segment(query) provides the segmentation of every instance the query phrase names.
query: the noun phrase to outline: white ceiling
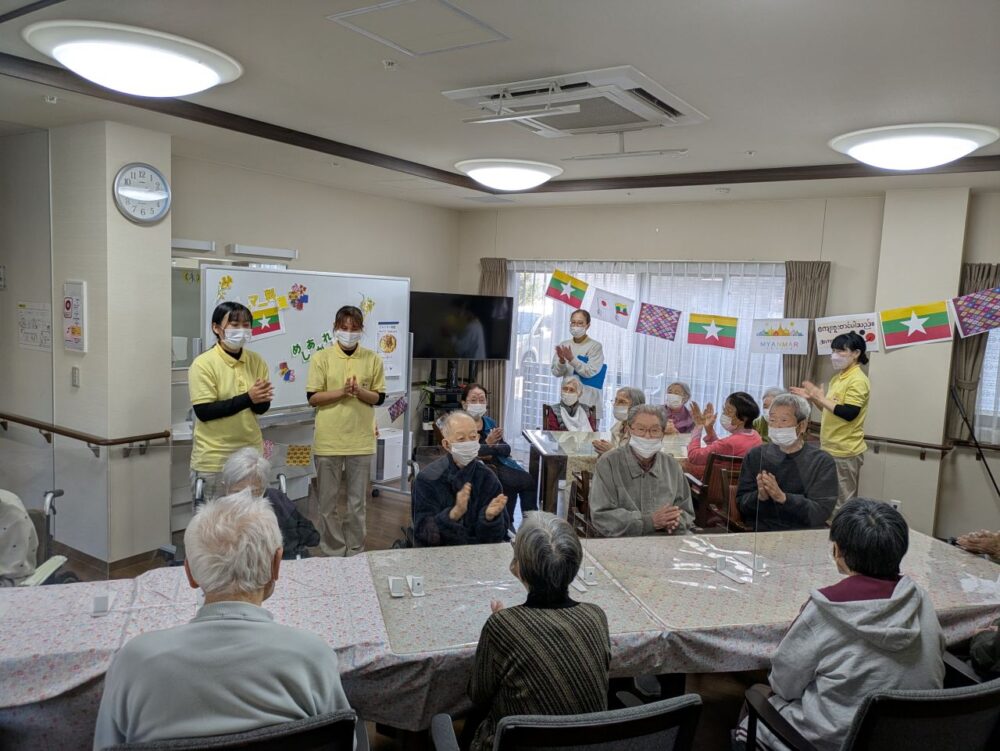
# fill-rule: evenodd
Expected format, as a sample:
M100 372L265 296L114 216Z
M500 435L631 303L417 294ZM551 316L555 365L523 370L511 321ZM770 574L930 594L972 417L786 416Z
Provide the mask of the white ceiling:
M628 149L689 148L687 157L561 163L567 179L838 163L848 160L825 146L832 135L881 124L927 121L964 121L1000 125L1000 7L998 0L714 0L671 2L652 0L451 0L455 5L507 36L508 40L413 58L327 19L333 13L375 4L376 0L129 0L69 0L0 26L0 51L55 64L23 43L19 31L30 22L56 18L89 18L146 26L193 38L235 56L247 70L237 82L188 98L202 104L449 170L461 159L492 155L558 162L567 156L617 149L613 134L544 139L513 124L467 125L460 121L476 113L440 95L441 91L629 64L710 117L701 125L647 130L627 137ZM480 194L156 114L0 77L0 121L44 127L104 117L173 133L175 153L377 194L466 209L488 206L467 200ZM556 205L625 201L722 199L875 192L889 185L910 185L914 178L899 178L733 186L726 196L711 187L514 196L517 205ZM410 12L401 33L408 38L432 38L434 28L420 28L421 12ZM960 183L997 188L998 173L958 177ZM27 0L0 0L0 13L27 4ZM950 184L954 176L936 176L917 183ZM42 102L45 92L60 96L56 106ZM978 153L1000 155L1000 142ZM384 70L385 59L396 60L395 71Z

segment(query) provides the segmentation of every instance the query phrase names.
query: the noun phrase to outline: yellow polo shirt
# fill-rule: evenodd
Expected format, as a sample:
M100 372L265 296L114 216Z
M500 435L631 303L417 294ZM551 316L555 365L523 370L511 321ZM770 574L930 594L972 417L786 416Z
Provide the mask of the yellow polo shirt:
M851 457L864 453L867 447L864 437L864 425L868 409L870 389L869 379L859 365L853 365L848 369L834 375L829 384L827 398L838 404L860 406L860 412L854 420L846 421L827 410L823 411L821 423L820 440L822 449L834 457Z
M257 354L244 348L239 359L234 358L218 343L213 348L199 355L189 367L189 392L192 405L204 404L233 398L246 393L258 379L269 380L269 371L266 362ZM248 408L236 414L204 423L195 418L191 462L191 469L203 472L219 472L230 455L239 448L252 447L262 450L262 436L256 415Z
M349 396L317 408L312 453L319 456L347 456L373 454L376 450L374 407L353 396ZM310 360L306 390L312 393L343 388L348 378L356 377L359 385L367 390L384 393L386 389L382 359L376 352L360 346L349 356L336 343L313 355Z

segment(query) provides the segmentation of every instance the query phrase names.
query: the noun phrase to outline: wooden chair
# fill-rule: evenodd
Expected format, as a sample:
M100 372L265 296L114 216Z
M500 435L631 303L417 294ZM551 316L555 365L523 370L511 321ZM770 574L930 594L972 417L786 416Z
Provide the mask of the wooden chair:
M734 468L722 466L719 470L722 480L722 486L724 490L724 496L718 505L711 506L713 512L722 520L729 531L742 532L754 531L742 520L737 501L737 488L739 480L742 458L739 458L740 464Z
M586 539L599 538L603 536L593 524L590 513L589 496L593 476L591 472L584 470L573 474L573 481L570 489L567 510L568 521L576 531L579 537Z
M552 405L546 404L542 404L542 430L548 430L550 425L559 421L553 409ZM596 432L597 426L596 406L587 407L588 416L592 431Z
M724 518L716 509L722 508L731 513L730 498L735 498L735 485L731 485L733 478L738 479L742 463L742 457L717 454L709 454L701 481L690 474L685 474L691 486L692 501L695 511L695 524L701 528L724 527L728 528ZM733 510L738 511L733 503Z

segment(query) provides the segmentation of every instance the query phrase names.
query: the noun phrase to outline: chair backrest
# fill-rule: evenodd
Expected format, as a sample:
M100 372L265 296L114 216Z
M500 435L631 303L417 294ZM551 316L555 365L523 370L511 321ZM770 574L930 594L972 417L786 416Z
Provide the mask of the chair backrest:
M691 748L701 707L701 698L693 693L684 696L639 706L588 714L560 716L511 716L501 719L497 726L495 748L499 751L517 751L533 749L577 749L593 751L608 749L626 749L633 751L687 751Z
M726 496L715 509L727 522L728 529L742 532L753 531L743 521L739 509L736 492L738 484L742 459L740 459L740 466L734 470L728 467L720 467L719 471Z
M569 521L576 531L579 537L592 539L602 537L592 522L589 501L589 496L593 475L590 471L584 470L574 473L569 495L568 512Z
M429 445L425 446L418 446L413 449L414 476L419 473L420 469L425 467L429 464L447 454L447 450L442 445Z
M542 404L542 421L541 430L548 430L554 419L554 414L552 406L548 404Z
M197 751L213 749L246 749L250 751L283 751L290 748L299 751L350 751L354 748L356 713L349 709L244 732L206 737L120 744L110 747L104 751Z
M977 686L927 691L895 691L874 693L865 698L855 717L843 747L853 751L898 748L918 748L922 751L949 751L953 749L976 751L1000 748L1000 678Z

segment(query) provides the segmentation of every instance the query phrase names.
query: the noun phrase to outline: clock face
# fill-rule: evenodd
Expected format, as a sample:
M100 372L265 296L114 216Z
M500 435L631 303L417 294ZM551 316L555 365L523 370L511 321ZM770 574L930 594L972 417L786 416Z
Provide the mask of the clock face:
M150 165L141 163L130 163L121 168L114 179L113 194L115 203L120 212L129 220L141 224L153 224L163 219L169 211L171 202L171 194L169 184L161 172Z

